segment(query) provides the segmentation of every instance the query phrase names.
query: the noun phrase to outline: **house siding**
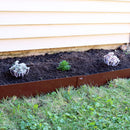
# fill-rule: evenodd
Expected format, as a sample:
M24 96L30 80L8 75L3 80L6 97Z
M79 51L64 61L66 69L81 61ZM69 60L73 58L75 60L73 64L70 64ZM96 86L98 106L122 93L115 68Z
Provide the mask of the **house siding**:
M112 44L127 43L129 42L130 24L130 0L90 0L35 0L0 0L0 52L28 50L39 49L58 48L67 47L101 45Z

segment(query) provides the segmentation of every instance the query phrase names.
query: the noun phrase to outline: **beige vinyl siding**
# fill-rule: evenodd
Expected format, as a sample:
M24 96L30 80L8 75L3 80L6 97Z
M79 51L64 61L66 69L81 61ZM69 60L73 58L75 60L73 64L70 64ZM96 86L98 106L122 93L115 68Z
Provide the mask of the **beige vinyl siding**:
M62 37L58 37L40 38L31 38L13 39L9 39L1 40L2 43L0 47L1 52L13 50L13 51L18 50L24 50L41 49L56 48L69 47L82 46L97 45L101 45L117 43L124 43L128 42L128 34L116 34L114 35L101 35L83 36Z
M120 24L126 23L130 23L130 13L101 13L103 12L97 13L87 12L83 13L77 12L78 13L74 13L56 12L0 12L0 26L3 25L35 25L47 24L45 25L52 24L86 24L107 23L122 23Z
M114 3L114 0L110 2L108 1L107 3L105 0L103 1L97 1L83 0L85 1L79 0L60 0L50 0L52 1L44 0L0 0L1 2L0 7L0 11L24 11L22 12L29 11L46 11L53 12L55 11L60 12L64 11L62 12L130 12L130 3L128 2L121 2L115 1Z
M26 38L47 37L53 37L74 36L78 36L97 35L112 34L129 33L130 29L130 28L129 24L88 24L86 25L45 25L21 26L0 26L0 33L1 39L5 39L22 38ZM12 34L12 30L14 31Z
M130 23L130 1L126 0L105 0L107 1L100 0L70 0L0 0L0 52L25 50L40 49L67 47L84 46L95 45L110 44L129 43Z

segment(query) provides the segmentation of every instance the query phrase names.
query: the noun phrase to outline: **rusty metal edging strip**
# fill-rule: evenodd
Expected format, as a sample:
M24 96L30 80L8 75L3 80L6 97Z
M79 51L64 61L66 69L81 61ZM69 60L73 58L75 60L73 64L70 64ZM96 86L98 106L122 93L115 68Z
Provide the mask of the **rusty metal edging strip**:
M80 76L78 77L78 81L77 86L82 86L80 85L86 84L96 86L100 86L105 84L109 81L113 79L120 78L130 78L130 69L124 69L122 70L112 71L101 73L95 74L84 76Z
M64 78L58 79L48 80L40 81L32 82L22 83L7 85L0 86L0 99L8 97L11 97L15 95L15 96L19 97L24 96L28 97L30 96L34 96L38 94L46 93L54 91L59 88L61 87L65 87L72 86L76 87L76 83L77 77L70 77L68 78Z
M34 96L38 94L51 92L56 90L57 89L61 87L73 86L76 87L85 84L97 86L105 85L103 84L107 83L107 81L117 78L130 78L130 69L122 69L124 70L120 70L107 72L95 74L84 76L86 75L80 76L76 76L72 77L64 78L49 80L39 81L33 82L21 83L8 85L4 85L0 86L0 99L8 97L14 96L14 95L18 97L24 96L28 97L29 96Z

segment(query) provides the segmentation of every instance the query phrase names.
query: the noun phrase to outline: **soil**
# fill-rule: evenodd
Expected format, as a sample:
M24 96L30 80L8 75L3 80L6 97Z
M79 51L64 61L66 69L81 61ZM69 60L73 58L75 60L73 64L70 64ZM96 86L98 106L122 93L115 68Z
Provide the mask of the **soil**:
M61 52L53 54L48 54L35 56L21 57L8 58L4 59L0 59L0 85L4 85L18 83L28 82L33 81L44 80L60 78L75 76L80 75L88 75L97 73L110 71L128 68L130 68L130 54L126 54L126 53L119 49L115 50L91 49L92 50L81 52ZM10 74L9 69L16 60L19 60L21 64L22 62L26 63L26 65L30 67L30 69L29 74L22 78L16 78ZM108 52L114 52L116 56L120 59L120 63L115 67L109 66L104 63L103 58L104 55L108 54ZM71 69L68 71L63 71L57 70L57 68L59 64L62 60L65 60L69 62L71 66Z

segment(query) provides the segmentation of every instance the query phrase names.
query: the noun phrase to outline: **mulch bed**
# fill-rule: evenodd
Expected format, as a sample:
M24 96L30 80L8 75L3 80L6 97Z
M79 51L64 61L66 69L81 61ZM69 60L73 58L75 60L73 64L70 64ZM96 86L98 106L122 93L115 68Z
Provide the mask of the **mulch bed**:
M80 75L88 75L103 72L128 68L130 68L130 54L126 54L126 53L119 49L115 50L91 49L92 50L81 52L61 52L53 54L48 54L35 56L21 57L8 58L4 59L0 59L0 85L4 85L18 83L28 82L33 81L44 80L60 78L75 76ZM19 60L21 64L21 62L27 63L25 64L30 67L30 69L29 74L22 78L16 78L11 75L9 71L9 69L16 60ZM111 51L115 53L115 54L120 60L120 61L119 65L115 67L109 66L106 65L103 60L103 56L107 54ZM71 69L68 71L63 71L57 70L57 68L59 64L62 60L65 60L69 62L71 66Z

